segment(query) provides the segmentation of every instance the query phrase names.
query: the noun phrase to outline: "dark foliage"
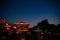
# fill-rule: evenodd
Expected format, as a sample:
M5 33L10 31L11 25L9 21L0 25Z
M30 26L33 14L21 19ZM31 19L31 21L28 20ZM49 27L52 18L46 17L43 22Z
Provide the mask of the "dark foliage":
M25 40L60 40L60 24L56 25L52 24L49 24L48 20L46 19L40 22L35 26L33 28L29 28L29 32L24 32L17 34L16 35L16 30L13 28L10 29L14 31L12 33L9 31L4 32L3 29L4 31L4 27L3 26L5 25L0 22L0 40L16 40L20 40L21 36L23 39L25 36ZM35 32L35 31L38 27L40 30L39 32ZM41 30L42 30L42 31L41 32ZM4 39L4 38L5 38L6 39Z

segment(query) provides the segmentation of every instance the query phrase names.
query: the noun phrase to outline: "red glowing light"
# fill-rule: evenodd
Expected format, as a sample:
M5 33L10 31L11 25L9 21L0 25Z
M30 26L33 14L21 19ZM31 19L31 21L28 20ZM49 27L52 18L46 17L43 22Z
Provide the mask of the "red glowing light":
M5 20L1 20L2 24L3 23L7 22Z
M10 30L9 26L8 28L7 26L6 30Z

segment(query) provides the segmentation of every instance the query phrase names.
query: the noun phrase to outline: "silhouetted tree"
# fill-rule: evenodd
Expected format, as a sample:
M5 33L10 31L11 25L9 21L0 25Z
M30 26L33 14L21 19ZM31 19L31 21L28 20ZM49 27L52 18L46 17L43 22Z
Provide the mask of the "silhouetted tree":
M54 32L56 31L56 25L52 24L49 24L49 29L48 27L49 31Z
M40 29L44 30L48 28L48 20L46 19L42 21L37 24L37 25Z
M59 33L60 31L60 24L58 24L56 28Z
M3 34L3 25L0 21L0 36L4 35Z
M3 29L2 26L4 25L0 22L0 33Z

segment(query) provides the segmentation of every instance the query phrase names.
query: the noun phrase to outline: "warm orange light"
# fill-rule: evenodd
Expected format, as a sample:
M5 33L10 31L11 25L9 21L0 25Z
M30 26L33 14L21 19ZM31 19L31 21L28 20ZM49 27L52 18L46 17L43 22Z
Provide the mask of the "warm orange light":
M19 24L23 24L25 23L21 23Z
M11 26L9 25L5 25L6 30L10 30Z
M12 28L17 29L15 26Z
M6 30L10 30L11 29L7 27Z
M29 28L29 24L24 22L19 22L15 23L15 26L18 27L19 26Z
M16 30L18 34L19 33L23 31L24 32L28 32L28 29L25 28L23 29L20 28Z
M21 40L25 40L23 37Z
M25 40L25 38L21 38L21 40Z

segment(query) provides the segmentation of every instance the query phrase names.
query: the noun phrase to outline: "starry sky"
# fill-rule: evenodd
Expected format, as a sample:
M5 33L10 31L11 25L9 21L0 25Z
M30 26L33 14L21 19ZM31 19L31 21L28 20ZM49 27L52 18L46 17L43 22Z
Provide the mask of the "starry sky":
M48 19L49 23L53 24L57 24L60 23L60 1L58 0L0 0L0 17L6 20L8 20L6 21L12 24L14 24L16 22L23 21L29 23L31 27L35 25L39 22L45 19Z

